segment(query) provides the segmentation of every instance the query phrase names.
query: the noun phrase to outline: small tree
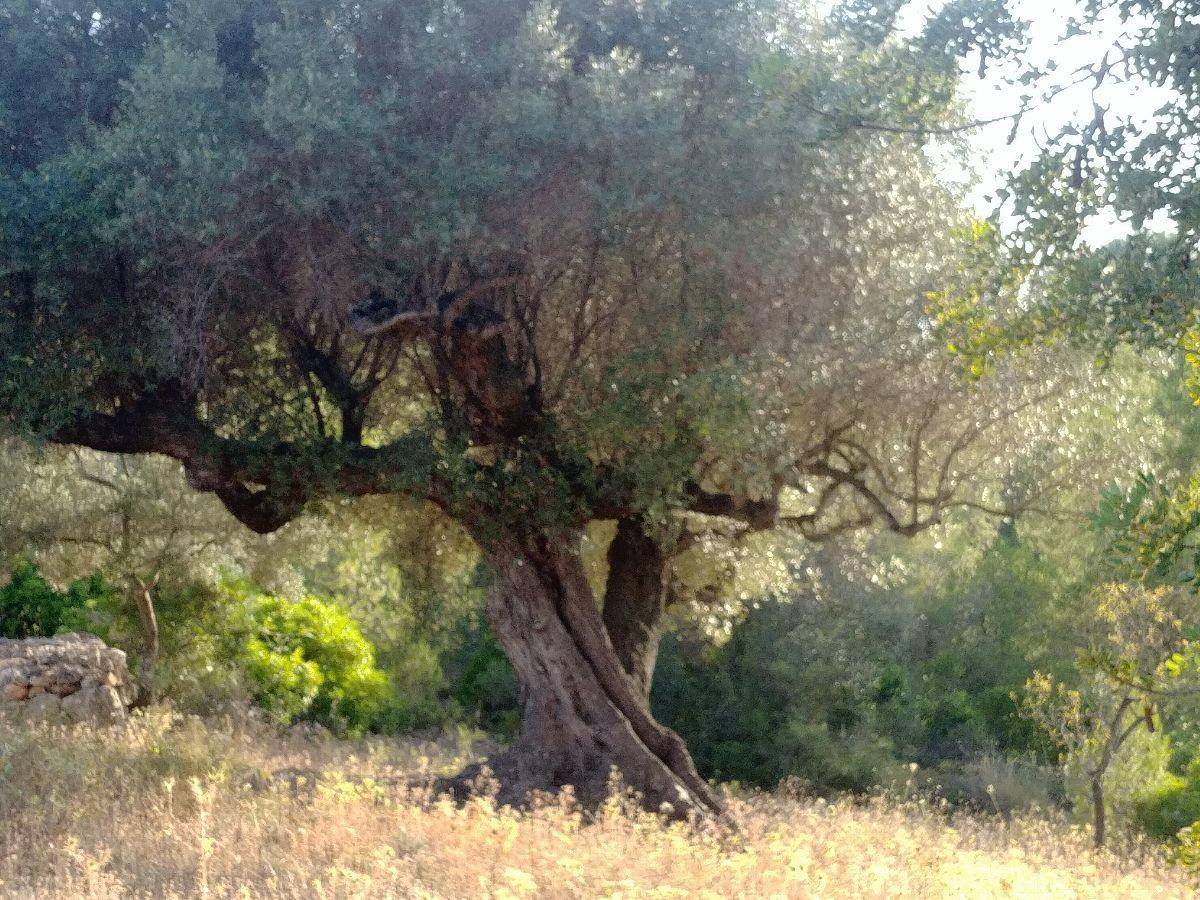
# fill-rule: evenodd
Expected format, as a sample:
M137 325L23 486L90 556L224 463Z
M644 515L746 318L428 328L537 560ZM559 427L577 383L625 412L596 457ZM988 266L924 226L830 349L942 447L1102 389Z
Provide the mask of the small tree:
M1092 807L1094 844L1099 848L1105 843L1107 806L1105 781L1118 755L1138 729L1157 730L1161 706L1176 697L1195 692L1196 652L1182 613L1190 598L1181 591L1164 588L1145 588L1137 585L1109 584L1097 591L1093 633L1079 660L1082 685L1076 689L1038 672L1025 684L1024 712L1049 732L1063 750L1068 766L1078 766L1087 781Z
M276 569L285 568L287 537L259 537L239 527L216 499L189 489L180 465L166 458L115 456L77 448L48 448L36 454L21 442L9 439L0 443L0 492L6 499L0 511L0 558L20 560L27 553L52 583L68 583L96 571L108 578L110 598L124 601L110 606L116 617L113 638L139 638L139 703L151 702L156 692L156 666L163 644L156 604L165 584L214 579L223 568L253 571L254 577L262 577L260 561L270 558ZM309 535L292 531L311 553ZM136 632L127 636L124 623L132 618Z

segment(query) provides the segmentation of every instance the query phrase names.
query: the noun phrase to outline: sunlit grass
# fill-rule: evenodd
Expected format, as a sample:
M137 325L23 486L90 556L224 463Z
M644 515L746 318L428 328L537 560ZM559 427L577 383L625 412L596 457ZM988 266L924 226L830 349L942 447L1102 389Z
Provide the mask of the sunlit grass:
M733 829L719 825L666 827L617 798L587 819L566 797L549 798L526 813L497 808L485 797L461 806L433 797L425 786L432 774L459 766L470 751L466 741L447 738L427 743L377 740L354 743L276 736L262 728L204 723L159 713L139 718L123 729L0 729L0 895L22 897L202 896L369 897L1177 897L1189 893L1188 880L1147 846L1129 845L1119 854L1093 854L1084 831L1036 817L1003 820L956 816L921 803L882 800L830 803L759 794L729 798Z

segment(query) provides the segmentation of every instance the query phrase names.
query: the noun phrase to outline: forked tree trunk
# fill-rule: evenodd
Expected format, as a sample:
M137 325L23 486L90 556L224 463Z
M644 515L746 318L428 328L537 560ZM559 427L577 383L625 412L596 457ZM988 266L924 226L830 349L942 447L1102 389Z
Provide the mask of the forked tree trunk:
M611 770L617 768L624 784L640 793L647 809L666 811L672 818L720 810L719 804L698 774L681 738L652 719L642 693L623 669L608 638L579 557L567 542L543 541L535 548L506 544L492 545L487 552L497 578L486 605L489 621L513 667L518 682L521 723L514 744L487 763L500 784L499 801L520 804L534 791L555 791L569 784L583 803L593 803L606 797ZM456 779L460 787L479 772L474 766Z
M666 610L668 556L654 538L648 534L640 518L621 519L607 553L609 569L603 607L603 621L619 661L631 678L643 699L648 702L662 634L662 622Z

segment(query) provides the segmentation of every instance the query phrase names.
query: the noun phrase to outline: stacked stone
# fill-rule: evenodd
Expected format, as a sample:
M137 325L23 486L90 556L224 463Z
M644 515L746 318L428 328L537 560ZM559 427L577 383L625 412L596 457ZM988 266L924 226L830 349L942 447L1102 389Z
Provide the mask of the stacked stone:
M109 647L96 636L70 633L48 638L17 640L0 639L0 714L28 719L60 719L106 723L123 720L136 692L122 651Z

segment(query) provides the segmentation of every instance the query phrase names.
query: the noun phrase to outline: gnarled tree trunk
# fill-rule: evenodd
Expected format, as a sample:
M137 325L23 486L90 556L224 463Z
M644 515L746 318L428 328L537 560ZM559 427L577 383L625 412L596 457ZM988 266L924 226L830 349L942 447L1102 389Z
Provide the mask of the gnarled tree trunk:
M698 774L681 738L653 719L641 691L623 669L608 638L574 543L541 539L536 547L505 542L490 545L487 554L498 578L486 603L489 621L513 667L518 682L521 723L515 743L487 763L500 784L499 801L520 804L534 791L555 791L569 784L585 804L605 798L611 769L617 768L624 783L642 795L644 806L677 817L719 810L719 803ZM479 773L473 766L455 780L461 786Z
M621 665L630 676L643 699L648 702L662 633L662 622L667 604L668 555L653 536L647 533L643 522L638 516L619 520L607 555L609 568L602 613L605 627Z

